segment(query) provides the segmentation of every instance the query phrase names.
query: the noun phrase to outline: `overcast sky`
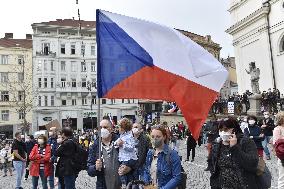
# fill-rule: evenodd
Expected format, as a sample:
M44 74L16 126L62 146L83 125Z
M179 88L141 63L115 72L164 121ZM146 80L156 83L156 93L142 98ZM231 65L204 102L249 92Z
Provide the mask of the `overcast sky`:
M54 20L59 18L63 19L75 17L77 20L77 7L80 7L81 19L86 20L95 20L95 10L98 8L109 11L130 16L144 19L165 25L174 28L185 30L202 35L211 35L213 40L222 46L221 56L226 57L229 55L233 56L232 37L225 33L225 31L230 25L230 16L227 11L229 2L228 0L79 0L79 6L76 5L76 0L0 0L0 38L4 37L4 33L9 32L14 33L14 38L24 38L26 33L32 33L31 24L33 23Z

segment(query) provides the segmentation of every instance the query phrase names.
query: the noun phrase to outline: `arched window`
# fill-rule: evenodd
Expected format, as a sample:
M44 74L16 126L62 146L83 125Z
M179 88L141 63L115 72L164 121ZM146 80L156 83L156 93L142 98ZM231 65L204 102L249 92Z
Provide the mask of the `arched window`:
M280 42L280 52L284 52L284 36L282 36L282 38Z

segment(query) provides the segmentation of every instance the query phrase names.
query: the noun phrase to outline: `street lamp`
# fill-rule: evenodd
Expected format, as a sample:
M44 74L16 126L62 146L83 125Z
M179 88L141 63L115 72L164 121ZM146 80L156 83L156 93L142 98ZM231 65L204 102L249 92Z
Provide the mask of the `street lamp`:
M92 92L92 82L88 81L87 84L87 88L90 93L91 97L91 106L90 104L91 110L91 115L90 113L91 117L91 122L92 130L94 130L93 121L92 107L93 101L92 103L93 100L91 90Z

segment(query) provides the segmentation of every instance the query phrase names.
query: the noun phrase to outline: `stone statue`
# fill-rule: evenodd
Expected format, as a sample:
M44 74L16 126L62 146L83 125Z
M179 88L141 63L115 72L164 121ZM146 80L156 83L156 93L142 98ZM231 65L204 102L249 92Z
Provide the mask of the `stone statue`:
M260 74L260 70L261 69L257 68L256 69L255 62L251 62L249 65L249 71L246 70L247 73L250 74L251 77L251 81L252 93L256 94L260 94L259 85Z

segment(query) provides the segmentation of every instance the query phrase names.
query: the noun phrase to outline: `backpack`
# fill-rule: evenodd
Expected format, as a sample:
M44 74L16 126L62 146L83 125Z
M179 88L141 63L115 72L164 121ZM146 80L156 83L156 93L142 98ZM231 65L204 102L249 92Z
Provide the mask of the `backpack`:
M271 182L272 178L271 173L266 165L266 164L262 157L259 157L259 159L256 171L255 173L257 185L262 188L265 189L267 189L271 187ZM241 143L241 147L243 143L243 140L241 140L240 145Z
M187 177L187 175L182 165L181 166L181 177L182 177L180 185L176 188L180 189L186 189ZM166 156L165 158L166 160L169 165L172 165L171 158L170 158L172 150L170 148L169 151Z
M75 153L72 158L72 167L76 172L80 172L82 170L86 170L87 166L88 153L87 152L82 146L72 140L75 146Z
M281 160L283 160L284 158L284 139L278 139L275 143L274 145L276 156ZM282 133L280 128L280 134L282 137Z

